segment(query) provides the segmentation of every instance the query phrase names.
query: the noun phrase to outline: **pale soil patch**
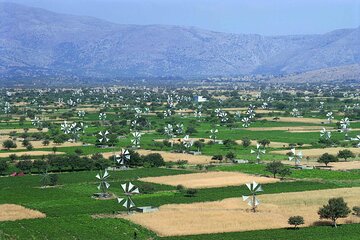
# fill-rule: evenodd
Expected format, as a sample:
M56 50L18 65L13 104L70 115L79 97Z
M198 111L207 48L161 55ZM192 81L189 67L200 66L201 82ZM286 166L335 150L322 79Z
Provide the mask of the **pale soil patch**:
M255 109L255 112L258 113L265 113L278 112L278 113L283 111L278 110L266 109ZM245 111L249 108L224 108L221 110L228 111L231 113L233 113L237 111Z
M309 161L303 160L302 164L309 166L318 167L322 167L323 169L334 170L347 170L360 169L360 161L348 161L329 163L327 168L325 165L326 164L319 163L315 161ZM294 162L288 161L281 161L285 164L292 165L294 165Z
M239 198L232 198L214 202L206 202L187 204L176 204L162 205L158 212L127 215L120 216L144 226L155 232L161 236L167 236L201 234L242 231L283 228L289 227L287 221L290 216L299 215L303 216L305 221L305 226L310 226L320 221L317 212L322 205L326 204L329 198L336 197L343 197L350 207L359 205L360 188L342 188L344 189L321 190L300 192L263 195L259 196L261 203L256 213L249 211L249 206ZM350 215L345 219L340 219L337 223L360 223L360 218Z
M139 149L141 150L136 150L139 154L143 155L147 155L151 153L159 153L164 159L164 161L168 162L173 161L171 162L175 162L179 160L184 160L188 161L189 164L209 164L213 161L211 156L201 155L193 155L185 153L172 153L164 151L157 151L149 150L145 150Z
M327 153L335 155L340 151L346 149L350 150L351 151L356 154L360 154L360 148L318 148L316 149L307 149L301 150L303 154L303 159L306 157L318 157L325 153ZM279 154L283 154L284 155L290 151L291 150L278 150L274 151L271 151L271 153Z
M49 151L26 151L20 152L8 151L10 152L6 152L0 153L0 158L3 158L8 157L12 154L16 154L18 156L26 155L33 156L40 156L45 155L45 156L50 154L54 154L53 152ZM56 152L56 155L61 154L66 154L63 152Z
M30 142L34 148L34 149L49 148L56 146L57 147L69 147L80 146L84 145L80 142L67 142L60 144L53 143L53 141L50 141L49 145L45 146L42 143L42 141L30 141ZM27 148L23 146L22 145L22 141L16 140L15 143L17 144L17 148L15 149L22 150ZM2 146L2 144L5 140L12 139L5 135L0 135L0 146Z
M23 133L25 132L24 129L0 129L0 134L10 134L10 132ZM40 131L35 128L28 128L30 129L26 132L32 133L37 132L48 132L48 129L47 128L43 128L42 131Z
M278 182L278 179L263 177L236 172L222 172L220 171L218 172L197 173L191 174L185 174L169 176L153 177L140 178L139 180L147 182L170 185L175 186L182 185L188 188L209 188L213 187L236 186L241 185L253 181L260 183L269 183Z
M324 127L322 126L296 126L292 127L251 127L246 129L246 130L255 131L279 131L298 132L318 132ZM326 129L330 130L334 129L331 127L326 127Z
M281 148L285 146L286 148L288 145L288 143L278 142L270 142L270 143L269 147L276 148ZM213 141L212 139L208 138L192 138L194 141L203 140L205 144L210 142ZM180 138L173 138L172 140L174 143L178 143L182 141L182 139ZM158 142L162 142L165 140L171 141L171 139L155 139L154 141ZM251 140L251 145L255 146L258 144L256 140ZM242 144L242 140L235 140L236 143L240 145ZM311 145L305 144L302 146L309 146ZM222 141L219 139L215 140L218 141Z
M276 121L279 122L289 122L306 123L313 123L317 124L326 123L328 122L327 119L322 119L310 118L306 118L288 117L281 117L277 120L274 120L273 117L263 117L265 118L260 118L260 120Z
M26 208L22 206L13 204L1 204L0 207L0 221L12 221L24 219L44 218L46 215L38 211Z

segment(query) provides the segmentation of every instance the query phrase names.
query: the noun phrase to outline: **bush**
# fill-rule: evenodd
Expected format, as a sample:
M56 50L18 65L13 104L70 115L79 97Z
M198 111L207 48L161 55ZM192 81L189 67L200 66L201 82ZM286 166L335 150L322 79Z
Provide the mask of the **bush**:
M146 183L144 183L140 185L139 188L140 193L145 194L150 194L155 192L155 188L152 184Z
M181 192L186 188L182 185L180 184L176 186L176 190L180 192Z
M5 161L0 161L0 174L4 173L8 168L8 163Z
M188 197L195 197L198 191L196 190L198 189L190 189L192 188L188 189L185 191L185 196Z
M352 209L354 213L352 213L356 216L360 217L360 206L354 206Z
M151 167L157 167L164 166L165 164L165 162L162 156L158 153L153 153L149 154L144 157L143 158L144 163L150 164L148 165Z
M242 139L242 143L243 147L247 148L247 147L251 145L251 140L248 138L246 137Z
M50 182L49 185L52 186L56 186L58 183L58 175L56 174L51 174L49 178L50 178Z
M288 224L291 225L295 226L294 227L295 230L297 227L297 226L304 224L304 218L301 216L291 216L288 220Z
M221 155L214 155L212 158L212 160L217 160L222 161L223 160L223 156Z

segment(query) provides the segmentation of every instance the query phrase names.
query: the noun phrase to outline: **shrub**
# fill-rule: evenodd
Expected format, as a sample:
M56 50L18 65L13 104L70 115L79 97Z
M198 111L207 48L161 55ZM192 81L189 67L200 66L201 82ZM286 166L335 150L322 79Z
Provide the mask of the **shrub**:
M190 189L192 188L188 189L185 191L185 196L188 197L195 197L198 191L196 190L198 189Z
M288 224L291 225L295 226L294 227L295 230L297 227L297 226L304 224L304 218L301 216L291 216L288 220Z
M360 217L360 206L354 206L352 209L354 213L352 213L356 216Z
M182 185L180 184L176 186L176 190L180 192L181 192L186 188Z

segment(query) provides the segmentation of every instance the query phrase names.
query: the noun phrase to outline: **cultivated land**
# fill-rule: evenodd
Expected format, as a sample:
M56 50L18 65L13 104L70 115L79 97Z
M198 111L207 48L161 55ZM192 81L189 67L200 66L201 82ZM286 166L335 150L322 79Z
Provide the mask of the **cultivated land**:
M315 225L319 222L319 218L316 212L329 198L342 196L350 205L355 205L359 203L360 188L344 188L346 189L326 190L310 191L294 193L270 194L260 196L262 204L256 213L251 212L245 202L240 198L225 199L220 201L188 204L173 204L161 206L159 212L143 214L136 214L129 216L122 216L125 218L142 225L154 231L161 236L188 235L211 233L242 231L281 228L286 228L288 225L287 221L290 216L302 215L305 221L305 226L310 226ZM342 223L360 223L360 219L354 216L338 221Z
M243 185L249 182L255 181L262 184L265 183L273 183L279 181L278 179L263 177L256 176L247 174L232 172L208 172L206 173L198 173L181 175L171 176L154 177L142 178L138 179L141 181L170 185L174 186L181 185L188 188L206 188L215 187L234 186Z
M285 240L336 239L357 240L360 233L359 218L351 214L345 220L339 220L339 229L332 228L327 220L320 220L316 211L332 197L343 197L350 207L359 206L360 173L358 139L360 124L356 87L348 88L321 86L322 92L317 91L318 86L301 86L285 88L280 92L270 86L267 90L255 91L259 86L238 86L239 91L216 84L212 87L168 89L164 88L130 88L124 87L69 89L50 89L36 90L0 89L0 145L6 140L13 140L18 147L8 149L3 145L0 151L0 193L0 202L3 219L0 223L0 239L75 239L116 239L133 240L135 235L140 239L183 240L244 239L271 240L275 238ZM116 201L116 197L125 197L120 185L129 182L139 187L140 194L132 196L136 207L151 206L160 208L159 212L127 215L127 209ZM245 184L253 181L260 183L265 191L258 196L261 202L256 213L252 213L249 206L240 197L250 193ZM106 200L98 200L91 197L98 192L99 181L95 176L107 168L110 175L107 181L111 185L106 191L114 196ZM356 154L346 161L330 162L328 169L321 163L316 162L322 153L336 154L345 148ZM293 148L304 153L300 165L315 166L314 170L294 168L294 161L288 161L288 153ZM290 171L290 175L273 174L265 169L271 161L281 161ZM293 215L302 215L306 223L298 230L288 229L287 218ZM121 168L112 155L121 153L123 148L129 150L130 157ZM341 123L346 117L350 118L348 136L340 131ZM29 210L38 213L39 218L20 220L21 212L30 217ZM201 93L208 101L200 104L193 101L193 97ZM319 134L323 127L332 134L329 140ZM135 131L142 133L138 146L133 143ZM255 146L261 142L260 150L267 150L257 157ZM245 126L243 118L250 117L252 110L255 115L249 121L249 126ZM212 129L217 129L215 144L210 138ZM331 110L334 118L330 124L326 116ZM193 144L185 147L186 135ZM107 131L108 135L102 142L100 136ZM100 119L100 113L106 113L105 119ZM264 101L268 103L266 109L262 109ZM15 177L8 176L15 173L22 173ZM199 150L202 155L192 155ZM339 90L330 94L332 88ZM296 113L305 117L295 117ZM176 187L183 184L184 189Z

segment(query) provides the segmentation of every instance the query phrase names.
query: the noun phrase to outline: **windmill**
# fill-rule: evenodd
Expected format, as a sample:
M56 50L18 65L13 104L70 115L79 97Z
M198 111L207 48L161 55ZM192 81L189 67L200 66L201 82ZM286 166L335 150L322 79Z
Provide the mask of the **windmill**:
M183 133L184 129L184 125L180 123L181 124L176 124L176 133L179 135Z
M188 149L193 146L193 140L189 138L189 135L186 135L183 139L183 145L186 146L184 147Z
M289 157L289 161L295 160L293 161L295 161L295 165L300 165L301 161L303 156L301 151L296 152L295 148L293 148L292 150L291 148L292 156Z
M344 132L345 133L345 137L346 139L348 138L348 134L351 129L349 128L350 124L350 122L349 118L345 117L347 118L342 119L340 122L341 128L341 132Z
M41 178L40 180L42 187L45 187L49 184L50 180L50 176L47 170L47 169L41 174Z
M261 148L261 145L259 144L258 143L256 149L251 149L251 154L256 154L257 164L261 163L260 162L260 158L261 154L265 154L266 150Z
M250 196L247 196L243 195L242 198L244 199L242 200L247 202L249 206L251 206L253 212L256 212L256 209L260 202L256 196L257 192L259 192L263 191L263 190L260 184L259 184L254 181L251 183L247 183L246 185L248 189L249 189L251 194Z
M81 110L79 112L78 110L78 115L80 118L84 118L85 114L85 111Z
M132 146L136 148L140 147L140 142L142 134L139 132L137 131L132 133L133 137L133 140L132 138L131 143L134 145Z
M107 137L109 133L107 130L105 131L101 131L98 133L99 137L99 139L98 139L100 143L107 143L109 140L109 138Z
M33 123L31 124L38 128L40 128L42 124L42 123L39 117L36 117L30 121Z
M101 113L103 112L99 113L99 120L102 121L106 120L107 115L105 114L107 113Z
M117 163L121 165L125 165L130 159L130 152L126 149L121 149L121 150L120 154L115 155L115 159L117 162Z
M102 196L106 196L106 192L107 190L110 186L111 185L107 182L107 178L108 179L110 175L108 173L106 169L103 174L101 170L100 171L96 176L96 178L100 180L100 182L97 188L99 189L97 190L101 190L102 194Z
M222 111L221 113L220 111L219 117L221 122L223 123L227 122L229 118L227 117L227 113Z
M327 119L329 122L330 124L334 118L333 113L334 112L328 112L326 115Z
M322 129L320 132L320 137L322 137L326 139L327 140L329 140L331 137L331 132L326 130L327 129L323 128Z
M246 117L245 116L242 120L243 124L241 125L245 128L248 128L250 125L250 119Z
M210 132L211 133L210 137L213 141L215 144L216 140L218 131L218 129L211 129Z
M118 203L120 204L127 209L129 215L131 208L135 207L135 205L132 199L132 196L140 193L138 188L130 182L128 183L121 184L121 186L124 192L125 197L123 198L117 198Z
M69 134L71 130L71 126L66 122L68 121L64 121L61 125L61 129L65 134Z

